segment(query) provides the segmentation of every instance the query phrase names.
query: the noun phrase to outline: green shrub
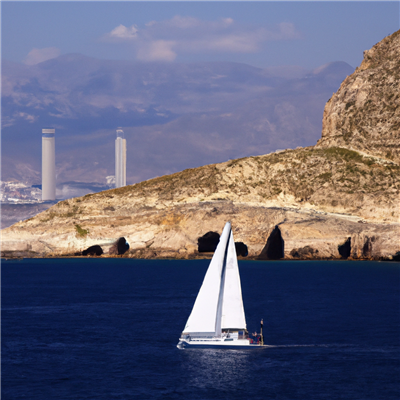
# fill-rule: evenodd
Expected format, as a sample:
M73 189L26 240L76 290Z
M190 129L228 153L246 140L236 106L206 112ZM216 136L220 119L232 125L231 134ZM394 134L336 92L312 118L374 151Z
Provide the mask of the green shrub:
M321 174L318 176L317 175L317 179L320 179L326 182L327 181L331 179L332 175L332 173L331 172L328 172Z
M80 225L76 224L75 223L75 227L77 232L77 236L84 237L85 237L89 234L89 230L87 229L82 229Z

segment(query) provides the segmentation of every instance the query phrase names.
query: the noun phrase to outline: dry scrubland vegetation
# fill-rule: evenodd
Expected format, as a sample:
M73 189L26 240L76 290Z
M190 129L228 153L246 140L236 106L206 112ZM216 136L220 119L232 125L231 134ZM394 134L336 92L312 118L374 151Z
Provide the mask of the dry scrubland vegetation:
M107 191L61 202L39 216L41 223L55 218L72 219L92 215L99 203L103 206L95 212L99 215L128 216L140 209L154 207L161 208L178 204L207 201L230 200L237 203L258 204L268 206L280 205L287 206L305 207L322 211L353 214L371 220L373 208L386 206L386 211L381 218L394 222L399 218L398 199L400 188L400 166L392 162L363 155L355 151L343 148L314 148L310 147L259 156L233 160L220 164L209 165L149 180L133 185ZM118 199L118 206L114 203Z
M338 206L353 212L362 207L366 196L378 204L383 201L397 206L400 184L399 177L400 167L393 163L383 163L371 157L364 156L355 151L342 148L332 148L324 149L306 148L267 155L234 160L224 163L194 169L144 182L136 185L114 190L108 193L127 194L146 198L155 191L160 201L183 201L190 197L196 197L202 200L208 199L221 200L229 199L240 202L255 202L264 203L276 199L279 195L292 196L295 203L307 202L312 206L323 206L334 212Z

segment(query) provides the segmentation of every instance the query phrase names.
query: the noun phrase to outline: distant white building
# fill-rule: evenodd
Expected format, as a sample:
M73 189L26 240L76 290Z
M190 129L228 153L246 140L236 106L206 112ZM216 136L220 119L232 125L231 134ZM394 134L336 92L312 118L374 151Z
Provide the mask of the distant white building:
M114 187L115 185L115 176L113 175L109 175L111 176L106 176L106 184L110 187Z
M124 137L124 133L122 129L118 128L116 132L117 136L115 143L115 188L126 186L126 140Z
M42 200L56 200L56 184L55 161L55 129L42 129Z

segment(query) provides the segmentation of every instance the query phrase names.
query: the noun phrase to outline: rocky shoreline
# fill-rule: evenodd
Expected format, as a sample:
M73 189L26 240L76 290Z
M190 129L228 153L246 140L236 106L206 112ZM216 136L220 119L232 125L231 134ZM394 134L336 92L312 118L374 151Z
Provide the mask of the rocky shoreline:
M211 260L212 254L207 255L195 253L183 256L178 252L166 254L163 252L158 253L152 251L139 253L135 252L129 253L122 255L105 255L97 256L93 255L83 256L76 256L72 254L51 254L41 255L30 251L13 252L5 251L1 253L1 258L5 260L41 259L88 259L118 259L122 258L126 259L159 260L200 260L204 259ZM261 260L257 257L238 257L238 261L277 261L281 262L290 261L359 261L400 262L400 253L393 256L383 257L355 258L315 258L303 257L274 260Z
M16 224L8 229L7 237L3 238L1 256L5 258L36 257L71 257L91 246L101 246L104 253L101 257L120 257L152 259L185 259L210 258L213 254L199 252L199 239L208 232L220 232L226 221L231 221L235 240L247 246L248 256L242 259L327 260L347 259L362 260L391 260L399 251L400 224L371 223L349 216L286 208L253 206L225 201L214 201L178 205L166 208L149 207L136 209L128 209L115 215L97 215L92 212L87 216L76 219L66 217L63 209L56 205L33 219ZM118 237L123 237L129 245L129 250L122 256L108 254Z

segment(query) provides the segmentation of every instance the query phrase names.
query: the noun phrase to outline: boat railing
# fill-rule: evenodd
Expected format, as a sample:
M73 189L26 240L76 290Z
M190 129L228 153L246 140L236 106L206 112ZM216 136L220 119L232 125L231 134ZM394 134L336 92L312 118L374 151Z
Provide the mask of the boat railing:
M186 335L181 335L181 339L191 341L198 341L211 340L222 339L222 337L210 336L193 336L189 334L184 334Z

